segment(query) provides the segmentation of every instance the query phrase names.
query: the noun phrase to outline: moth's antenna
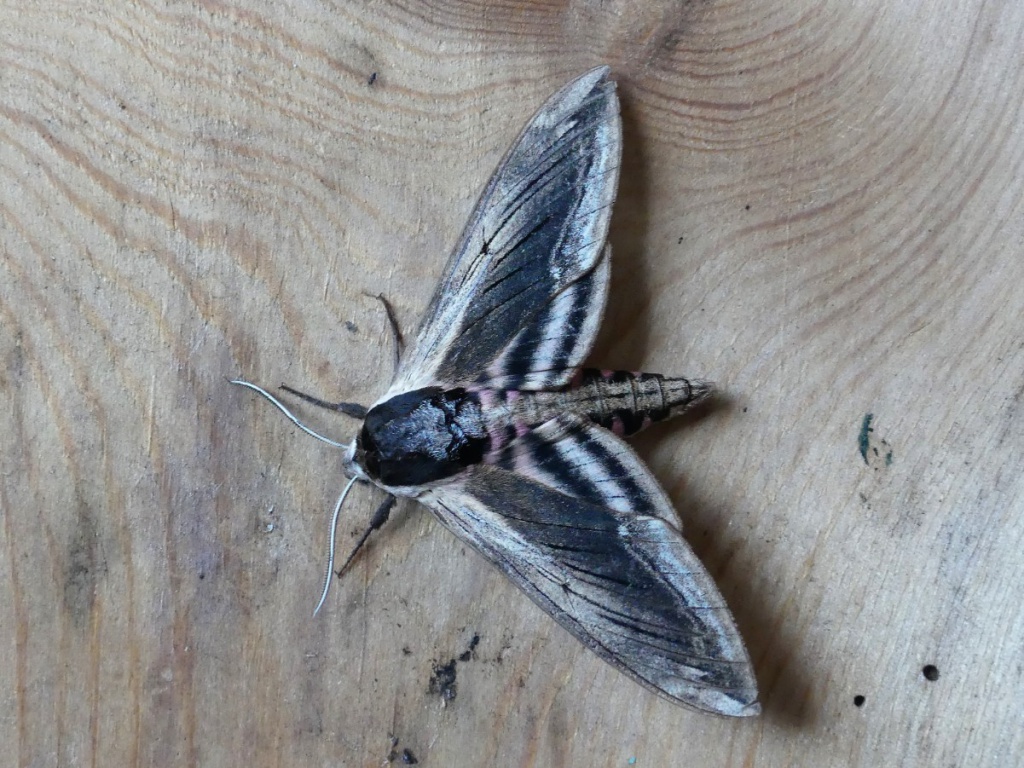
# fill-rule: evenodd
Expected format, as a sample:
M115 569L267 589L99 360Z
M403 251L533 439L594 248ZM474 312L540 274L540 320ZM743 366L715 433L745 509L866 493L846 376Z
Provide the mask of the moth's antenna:
M322 594L313 614L315 618L326 599L332 579L334 575L333 568L335 553L335 543L336 529L340 511L346 497L357 478L353 477L346 486L339 498L334 509L330 529L330 534L329 555L328 562Z
M277 399L265 390L249 382L242 380L229 380L230 383L250 388L267 399L281 411L288 418L297 426L306 433L317 439L335 447L342 448L347 448L347 446L323 436L317 433L303 424Z

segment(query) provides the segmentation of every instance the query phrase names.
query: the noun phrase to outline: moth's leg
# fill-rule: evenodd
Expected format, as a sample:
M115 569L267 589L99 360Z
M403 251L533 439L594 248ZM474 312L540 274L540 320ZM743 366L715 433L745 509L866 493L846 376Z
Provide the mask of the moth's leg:
M369 525L363 533L342 566L336 573L339 580L345 572L357 553L365 543L373 531L377 530L383 526L389 518L390 513L398 498L389 494L377 510L371 520Z
M404 348L404 340L398 325L397 320L392 307L383 294L376 294L376 298L382 303L392 332L394 343L394 366L397 371L402 351Z
M364 419L367 413L367 408L357 403L343 402L331 403L292 388L287 385L281 384L279 388L308 402L319 407L339 411L351 417L359 419Z

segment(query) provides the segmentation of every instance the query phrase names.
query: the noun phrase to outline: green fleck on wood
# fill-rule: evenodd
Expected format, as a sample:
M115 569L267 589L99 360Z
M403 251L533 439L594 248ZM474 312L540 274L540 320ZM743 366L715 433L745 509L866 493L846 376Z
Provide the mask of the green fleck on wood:
M858 440L859 451L865 463L868 464L869 436L873 430L871 426L873 414L869 413L864 416Z

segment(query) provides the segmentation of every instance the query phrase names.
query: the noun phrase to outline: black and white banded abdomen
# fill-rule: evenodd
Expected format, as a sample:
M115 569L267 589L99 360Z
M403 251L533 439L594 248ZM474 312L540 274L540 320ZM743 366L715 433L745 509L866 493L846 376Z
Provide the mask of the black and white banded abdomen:
M623 437L633 435L655 422L675 416L710 395L713 387L705 381L637 372L581 369L566 389L552 391L480 390L476 392L490 439L491 450L499 449L516 437L565 413L572 413L587 419Z

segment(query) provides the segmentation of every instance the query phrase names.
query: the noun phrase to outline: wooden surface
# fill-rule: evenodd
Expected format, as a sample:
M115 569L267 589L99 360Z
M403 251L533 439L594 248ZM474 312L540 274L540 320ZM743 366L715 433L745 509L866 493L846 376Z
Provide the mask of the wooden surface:
M528 4L225 2L5 3L0 11L0 455L0 737L7 766L380 766L408 751L424 766L1006 765L1023 753L1024 519L1024 3L865 0ZM626 153L612 231L614 284L595 363L715 378L729 397L700 417L654 430L635 443L677 503L689 538L731 603L757 666L765 714L736 723L684 711L644 691L587 652L415 504L402 504L315 620L331 505L342 483L338 453L301 435L267 405L224 381L233 375L368 403L384 391L393 364L386 321L372 294L384 292L411 333L477 193L518 129L543 99L572 76L602 61L611 64L623 101ZM360 488L344 510L342 542L363 526L380 497ZM354 427L341 416L300 409L319 428L346 439Z

